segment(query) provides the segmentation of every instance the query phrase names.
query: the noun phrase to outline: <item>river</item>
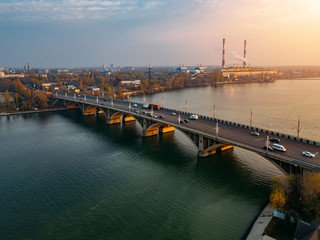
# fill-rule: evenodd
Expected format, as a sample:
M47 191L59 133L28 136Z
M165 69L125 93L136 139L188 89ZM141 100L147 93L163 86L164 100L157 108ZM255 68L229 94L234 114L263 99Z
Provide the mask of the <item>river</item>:
M221 240L240 239L244 237L249 226L268 199L271 178L282 174L273 164L256 154L239 148L221 153L204 159L198 159L196 149L186 137L178 131L157 137L143 138L140 127L134 123L110 126L106 125L104 116L83 116L76 110L61 112L20 115L0 118L0 239L191 239L217 239ZM319 137L319 131L306 126L315 126L319 118L319 113L312 113L314 103L320 100L313 92L320 88L320 81L303 80L283 81L265 84L228 85L216 88L212 87L185 89L147 96L146 101L160 104L163 96L165 106L184 109L186 98L188 111L209 115L215 103L218 117L245 123L249 121L250 112L252 107L254 124L274 127L285 131L289 130L286 123L283 128L280 119L290 119L293 129L296 121L291 119L301 108L301 134L312 133L313 138ZM299 100L283 107L284 101L290 102L291 96ZM263 118L262 115L276 116L278 120ZM143 101L143 97L136 97L133 101ZM310 93L305 93L302 89L310 89ZM280 97L281 89L287 89Z

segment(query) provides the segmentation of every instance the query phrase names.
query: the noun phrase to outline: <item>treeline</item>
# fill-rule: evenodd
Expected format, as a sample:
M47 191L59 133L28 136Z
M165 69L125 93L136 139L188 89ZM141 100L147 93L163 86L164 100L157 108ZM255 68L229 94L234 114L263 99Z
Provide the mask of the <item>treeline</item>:
M281 212L286 213L295 219L301 219L305 221L310 222L316 219L320 218L320 174L313 174L313 175L302 177L299 175L290 175L286 178L280 178L274 177L272 180L272 192L270 196L270 202L274 208Z
M13 109L20 108L24 110L28 110L36 108L43 109L48 108L49 101L49 97L44 93L40 92L39 90L27 89L25 85L18 79L10 80L12 79L5 79L4 81L0 81L0 91L4 91L5 89L5 107L8 109ZM10 102L9 93L9 91L14 93L12 96L14 100L14 102Z

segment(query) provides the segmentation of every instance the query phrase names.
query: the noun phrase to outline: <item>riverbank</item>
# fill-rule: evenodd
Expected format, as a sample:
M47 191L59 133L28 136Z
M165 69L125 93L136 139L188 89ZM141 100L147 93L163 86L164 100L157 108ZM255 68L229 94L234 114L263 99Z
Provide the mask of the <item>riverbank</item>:
M252 226L251 230L250 230L246 240L256 240L269 239L273 239L271 238L264 238L266 237L262 235L264 231L270 222L273 217L273 208L272 208L270 203L269 202L263 210L262 210Z
M0 112L0 116L9 116L18 115L29 114L45 112L52 112L66 110L66 108L55 108L51 109L46 109L36 110L24 111L8 112Z

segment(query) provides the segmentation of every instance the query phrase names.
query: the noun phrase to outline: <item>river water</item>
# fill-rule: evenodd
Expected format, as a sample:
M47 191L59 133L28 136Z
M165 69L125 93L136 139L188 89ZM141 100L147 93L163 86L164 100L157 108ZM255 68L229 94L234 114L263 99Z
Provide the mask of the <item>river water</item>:
M254 153L238 148L203 159L197 159L197 151L190 141L179 131L156 137L142 138L141 128L132 122L124 125L106 126L104 116L83 116L75 110L61 112L32 114L7 117L0 117L0 239L200 239L217 239L226 240L243 238L249 226L268 199L271 176L281 175L280 171L271 163ZM312 95L304 93L302 87L308 84L311 92L319 90L320 81L310 81L304 82L300 81L279 81L268 84L229 85L216 88L210 87L178 90L163 94L166 106L184 108L186 97L188 102L188 111L209 115L213 101L220 118L246 122L252 107L255 124L269 124L269 120L258 122L258 115L270 107L268 114L277 115L278 108L274 103L285 104L275 98L289 101L291 96L307 100L293 106L286 105L278 118L291 120L289 116L296 116L296 108L305 110ZM147 102L161 103L162 94L147 96ZM313 115L308 111L303 112L315 118L304 126L314 126L319 118L318 112ZM308 128L313 135L316 139L319 133L313 129ZM281 88L286 88L285 94L278 96ZM312 102L319 101L319 96L313 96ZM300 90L292 92L297 84ZM273 121L272 126L282 128ZM141 96L134 101L143 101Z

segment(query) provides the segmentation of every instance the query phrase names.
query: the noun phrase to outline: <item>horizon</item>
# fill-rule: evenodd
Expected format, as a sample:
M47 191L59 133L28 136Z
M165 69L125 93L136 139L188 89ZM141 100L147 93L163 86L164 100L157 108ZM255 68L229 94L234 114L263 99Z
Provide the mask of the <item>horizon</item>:
M222 39L226 38L226 65L231 66L242 62L244 40L247 40L247 59L251 66L273 67L296 66L320 66L319 58L320 27L320 3L315 0L286 0L279 2L275 0L229 0L225 1L209 0L109 0L82 1L68 0L43 0L39 1L23 0L2 0L0 4L0 39L2 43L0 47L0 67L21 68L29 62L32 68L92 68L98 66L107 65L143 67L148 65L162 67L183 65L194 66L200 64L204 66L221 66L222 52Z

